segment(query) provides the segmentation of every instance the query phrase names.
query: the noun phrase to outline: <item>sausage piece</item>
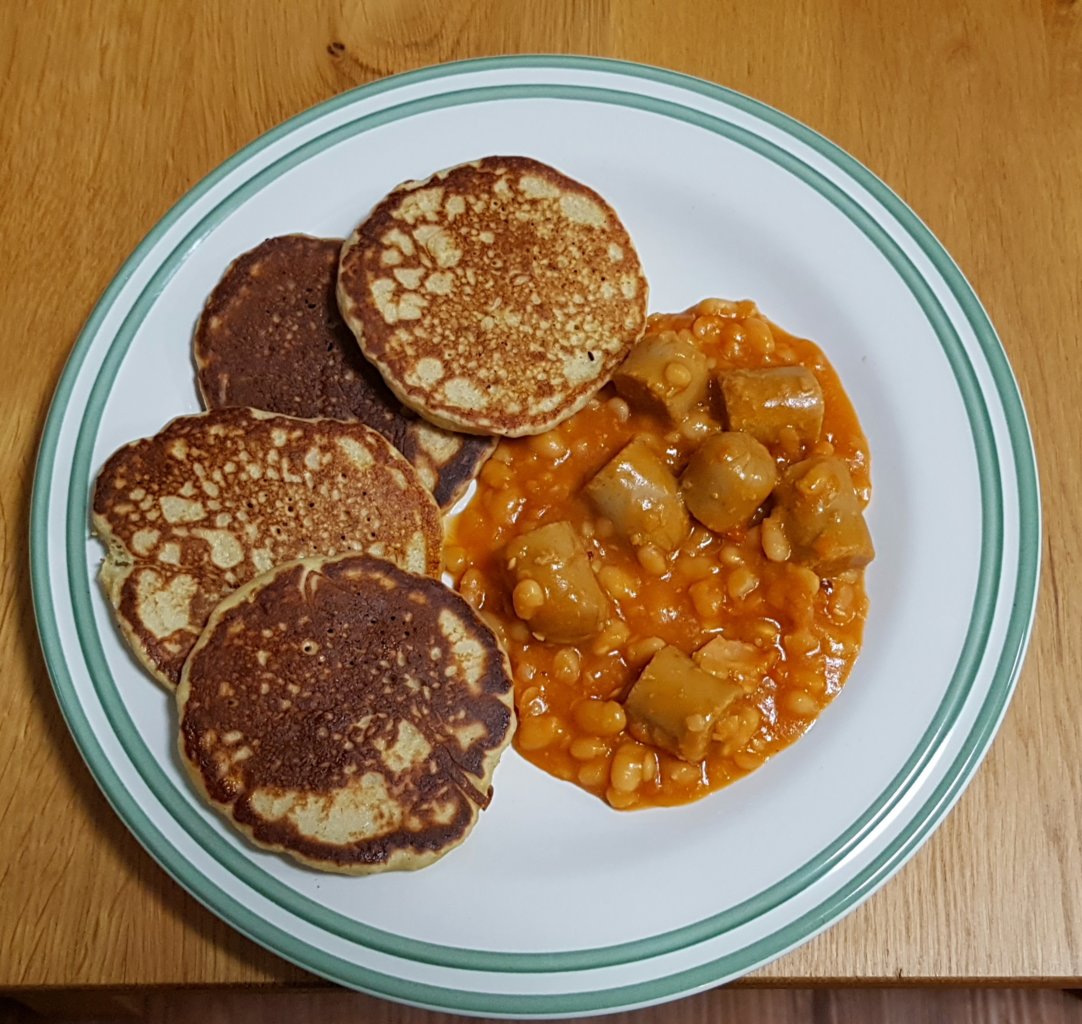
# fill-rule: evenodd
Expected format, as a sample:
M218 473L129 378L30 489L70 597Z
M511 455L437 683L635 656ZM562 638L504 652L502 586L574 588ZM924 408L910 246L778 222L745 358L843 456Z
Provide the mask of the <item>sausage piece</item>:
M762 444L779 444L788 433L802 445L809 446L817 441L821 432L824 413L824 402L821 387L810 370L798 365L763 369L730 371L721 376L720 384L730 430L747 432Z
M690 530L690 522L677 481L663 460L644 441L636 440L626 445L595 475L584 490L599 513L612 521L617 532L636 546L652 544L666 552L671 552L685 539Z
M848 570L863 568L874 558L874 548L848 467L837 457L819 456L796 463L786 470L775 493L776 504L771 516L779 521L790 545L792 561L810 568L821 576L829 577Z
M722 532L746 523L775 487L778 477L776 465L766 448L746 432L723 432L711 436L695 451L681 477L680 485L687 507L698 520L714 532Z
M709 381L709 368L706 356L694 343L674 332L669 331L655 336L649 336L635 346L612 378L617 391L632 405L649 412L666 414L676 423L706 397Z
M517 614L526 621L536 637L560 643L576 643L594 636L610 617L611 608L592 571L585 549L570 523L561 521L537 528L512 540L505 548L505 562L513 586L512 597Z
M624 705L631 734L641 741L657 746L688 762L700 762L706 755L716 722L743 690L739 685L699 668L691 659L676 647L666 646L651 659L630 691Z

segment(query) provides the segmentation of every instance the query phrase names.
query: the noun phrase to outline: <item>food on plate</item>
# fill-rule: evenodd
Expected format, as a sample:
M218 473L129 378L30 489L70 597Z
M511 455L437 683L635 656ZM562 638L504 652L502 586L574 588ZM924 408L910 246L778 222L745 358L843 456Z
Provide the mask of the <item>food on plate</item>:
M673 550L683 541L690 529L690 522L678 482L660 455L643 440L637 439L628 444L594 475L584 491L599 514L611 521L615 531L636 546L653 545L667 552Z
M156 435L127 444L111 456L99 474L93 498L93 527L108 549L99 575L122 631L136 656L161 683L175 687L188 654L214 607L228 593L281 562L305 556L360 551L386 558L415 573L438 573L443 530L438 507L406 459L377 432L359 423L289 418L250 409L232 408L176 419Z
M769 323L752 303L710 299L681 314L651 316L643 339L584 409L538 437L504 441L480 473L477 493L450 530L444 558L461 592L496 630L511 657L519 719L516 746L532 762L621 808L686 803L743 776L803 733L842 686L860 649L866 604L862 570L875 555L863 511L870 497L867 442L838 377L818 347Z
M744 692L741 687L724 677L701 667L675 646L665 646L655 654L643 669L629 691L624 703L630 733L637 739L665 750L688 763L700 762L706 757L715 727L728 707Z
M666 414L674 421L679 420L706 397L709 381L709 366L707 357L695 343L674 331L648 335L641 340L614 374L613 383L619 393L638 406L660 414Z
M587 553L578 535L568 522L554 522L522 534L508 545L505 554L512 602L516 615L528 624L535 635L556 642L576 642L594 635L611 613L609 603L593 574Z
M820 385L812 371L806 366L780 366L763 368L733 370L719 376L726 418L731 430L744 432L763 444L814 444L821 432L824 413L824 400Z
M379 202L342 247L337 300L366 357L374 363L400 400L437 426L476 433L518 436L544 432L577 410L603 385L644 332L648 288L632 241L614 210L596 192L538 161L522 157L489 157L400 185Z
M213 611L186 664L177 691L182 759L199 791L252 841L317 868L353 874L421 868L463 842L492 796L492 773L513 732L512 686L506 658L490 630L462 598L436 580L407 573L380 559L350 554L333 558L312 558L281 565L231 594Z
M845 571L862 569L874 558L874 549L847 463L833 456L819 455L790 466L785 472L778 491L768 530L776 524L778 534L789 551L789 556L794 563L804 565L822 576L832 576Z
M451 506L464 491L494 447L493 440L441 430L404 408L388 389L377 369L365 359L339 312L335 295L339 252L343 241L296 234L269 238L233 261L207 300L192 341L199 389L205 408L250 407L296 417L358 420L379 431L411 462L442 508Z
M817 346L773 326L751 301L705 300L683 313L646 315L647 283L631 239L612 207L588 187L528 157L487 157L400 185L379 202L345 242L302 235L273 237L234 260L207 301L192 342L206 414L177 419L155 436L122 447L101 470L94 497L94 528L109 548L100 576L126 640L158 680L177 687L183 756L200 790L254 841L320 868L355 873L424 866L464 839L489 797L492 772L518 721L516 746L530 761L623 809L690 802L750 772L805 731L840 689L859 652L867 604L862 575L875 553L863 511L870 498L867 442L837 375ZM437 582L444 528L439 516L477 475L477 489L441 552L461 597Z
M773 491L778 481L777 466L769 451L750 434L739 431L722 431L708 437L692 454L680 478L681 491L688 508L698 521L716 533L735 528L748 521Z

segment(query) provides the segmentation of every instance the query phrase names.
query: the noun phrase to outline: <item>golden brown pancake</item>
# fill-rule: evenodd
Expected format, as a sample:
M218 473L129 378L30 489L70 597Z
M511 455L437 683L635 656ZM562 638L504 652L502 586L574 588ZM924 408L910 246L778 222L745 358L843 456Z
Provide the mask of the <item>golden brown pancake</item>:
M437 581L407 573L379 559L353 555L329 559L307 559L280 566L230 595L216 608L186 663L177 693L181 755L195 783L210 802L256 843L314 867L353 874L424 867L463 841L490 800L492 773L513 732L512 685L507 659L489 628L463 599Z
M364 357L338 311L335 288L341 240L288 235L268 239L233 261L208 299L195 332L193 344L199 388L205 408L250 407L297 417L358 420L381 432L413 465L442 508L451 506L495 448L492 440L439 430L402 406L377 371Z
M438 573L441 557L442 525L438 508L409 463L381 435L360 423L294 419L249 409L234 408L176 419L155 436L125 445L108 460L98 476L93 503L93 528L109 549L100 578L131 649L155 677L170 687L176 685L185 659L213 609L226 594L276 565L299 557L361 551L390 559L415 573Z
M648 287L630 237L614 212L596 192L539 162L521 157L491 157L442 171L423 182L406 182L381 200L343 246L338 279L338 304L366 355L402 402L438 426L471 432L513 436L542 433L581 407L606 381L644 331Z

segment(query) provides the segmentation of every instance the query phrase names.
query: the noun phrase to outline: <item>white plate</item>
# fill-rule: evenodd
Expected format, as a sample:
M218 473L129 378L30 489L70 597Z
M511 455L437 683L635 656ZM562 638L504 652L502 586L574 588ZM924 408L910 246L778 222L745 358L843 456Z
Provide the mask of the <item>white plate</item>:
M955 264L910 210L866 169L824 139L774 110L717 86L657 69L585 58L517 57L440 66L373 83L309 110L249 146L194 188L143 241L105 293L80 337L58 387L42 441L32 516L33 585L41 638L60 704L85 759L119 816L167 871L213 911L251 938L315 973L389 998L452 1011L517 1016L582 1014L663 1001L741 975L804 941L864 900L910 857L956 800L987 749L1010 697L1032 621L1038 564L1039 506L1032 446L1016 385L993 328ZM870 439L874 489L869 521L879 554L868 574L871 609L863 652L845 689L807 736L744 781L689 807L621 814L509 753L497 772L495 800L467 844L424 872L354 879L318 874L251 847L198 800L176 763L172 704L127 656L93 578L103 552L87 531L88 492L96 470L116 447L198 407L189 352L190 334L203 300L231 259L268 236L291 231L345 235L390 186L490 152L533 155L598 189L618 209L645 260L653 310L678 310L705 296L753 297L774 321L821 344L840 373Z

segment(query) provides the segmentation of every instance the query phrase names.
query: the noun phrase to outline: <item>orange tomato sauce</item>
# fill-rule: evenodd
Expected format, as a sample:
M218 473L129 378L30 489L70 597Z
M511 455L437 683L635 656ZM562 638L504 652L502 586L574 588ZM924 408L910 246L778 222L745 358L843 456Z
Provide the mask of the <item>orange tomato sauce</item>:
M507 651L513 671L519 725L515 743L520 753L543 770L580 786L619 809L688 803L745 775L804 733L842 686L859 651L867 605L862 570L850 570L827 580L792 562L766 559L760 534L761 512L747 524L717 535L693 519L690 536L660 565L643 557L599 516L582 489L623 445L636 438L647 439L677 475L701 439L722 427L716 394L680 424L630 405L608 384L586 407L544 435L503 441L480 475L475 497L449 528L445 562L459 590L491 625ZM762 317L754 303L706 300L685 313L651 315L646 335L672 330L694 340L708 359L712 373L800 364L813 372L825 396L823 428L815 446L767 446L780 469L811 455L837 455L848 465L862 506L871 498L867 442L837 375L815 343L792 336ZM754 647L754 670L735 677L743 691L716 726L706 759L695 765L631 736L621 705L645 664L663 643L690 655L718 636ZM615 614L597 636L574 646L538 640L515 612L502 553L510 540L542 524L566 520L576 528Z

